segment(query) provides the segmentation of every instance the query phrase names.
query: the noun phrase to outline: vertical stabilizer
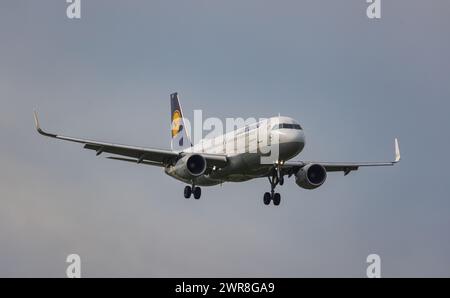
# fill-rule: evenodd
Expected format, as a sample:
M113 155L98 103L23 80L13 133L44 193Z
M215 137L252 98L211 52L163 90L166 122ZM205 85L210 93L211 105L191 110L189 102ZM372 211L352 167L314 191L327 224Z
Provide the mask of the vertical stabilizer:
M185 124L184 117L179 100L177 92L170 95L171 107L171 146L172 150L178 151L192 146L192 144L188 133L188 129Z

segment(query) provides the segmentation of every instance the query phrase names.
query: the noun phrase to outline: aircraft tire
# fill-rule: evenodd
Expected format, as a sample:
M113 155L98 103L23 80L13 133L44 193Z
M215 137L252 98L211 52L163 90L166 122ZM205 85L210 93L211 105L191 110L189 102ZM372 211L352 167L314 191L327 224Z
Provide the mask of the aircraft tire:
M265 194L264 192L263 201L265 205L269 205L271 200L271 194L268 192L266 192Z
M278 206L280 204L281 200L281 195L279 193L275 193L273 198L273 202L275 206Z
M192 191L191 187L189 186L185 186L184 191L184 196L187 200L188 199L191 197Z
M199 198L200 200L201 194L201 188L199 187L195 187L193 191L194 198L198 200Z

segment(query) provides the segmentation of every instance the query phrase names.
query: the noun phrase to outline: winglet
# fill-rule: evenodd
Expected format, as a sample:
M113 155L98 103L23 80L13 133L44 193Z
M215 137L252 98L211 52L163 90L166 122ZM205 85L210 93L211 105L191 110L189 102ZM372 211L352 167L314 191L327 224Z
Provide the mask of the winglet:
M37 113L38 112L34 111L34 117L36 129L37 131L41 130L40 127L40 126Z
M401 156L399 146L398 140L399 139L395 138L395 163L399 162L401 160Z
M34 111L34 117L36 129L39 134L50 137L57 137L57 135L48 133L44 131L41 129L37 113L38 112Z

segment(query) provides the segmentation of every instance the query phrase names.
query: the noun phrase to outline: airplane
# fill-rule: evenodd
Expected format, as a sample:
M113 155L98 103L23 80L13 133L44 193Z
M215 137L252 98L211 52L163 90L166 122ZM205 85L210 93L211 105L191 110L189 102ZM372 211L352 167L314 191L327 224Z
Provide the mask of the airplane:
M196 200L201 197L201 186L212 186L228 182L242 182L257 178L268 178L270 185L270 192L265 192L263 196L263 203L268 206L272 201L275 206L280 205L281 197L279 193L274 191L277 185L283 185L285 176L289 177L294 176L296 184L300 187L306 189L315 189L323 185L329 172L343 172L345 176L361 167L386 166L393 166L401 160L398 139L394 139L395 160L387 162L334 162L294 161L290 160L301 152L305 145L305 136L302 128L299 123L292 118L284 116L277 116L239 128L231 132L216 137L215 142L206 143L204 139L193 145L186 129L178 93L170 94L172 127L171 132L172 150L132 146L69 137L42 131L37 115L34 111L35 125L38 133L44 136L83 144L85 149L95 150L97 156L106 153L110 154L109 159L162 167L167 175L187 184L184 189L184 197L188 200L192 195ZM278 146L278 157L273 163L261 163L261 157L268 151L260 150L249 152L249 138L256 135L256 140L259 144L258 134L253 133L257 130L266 132L269 139L265 146ZM239 150L226 151L227 144L237 144ZM186 145L185 149L173 150L174 143L181 146ZM248 141L240 142L236 139L243 139Z

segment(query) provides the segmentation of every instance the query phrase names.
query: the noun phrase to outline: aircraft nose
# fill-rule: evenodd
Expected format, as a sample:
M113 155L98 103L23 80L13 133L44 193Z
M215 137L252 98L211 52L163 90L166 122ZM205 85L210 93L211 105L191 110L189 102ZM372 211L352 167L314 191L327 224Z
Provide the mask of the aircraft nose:
M302 130L288 130L288 131L281 133L280 132L279 139L280 137L279 142L282 143L304 143L304 134Z
M304 134L302 130L290 130L279 134L280 153L281 153L283 159L288 159L295 156L303 150L305 142Z

